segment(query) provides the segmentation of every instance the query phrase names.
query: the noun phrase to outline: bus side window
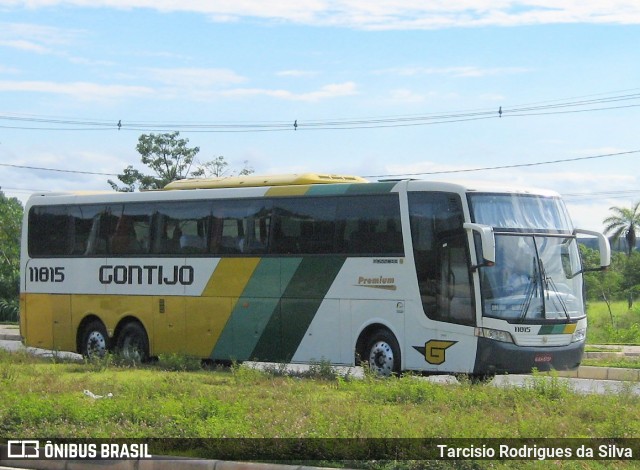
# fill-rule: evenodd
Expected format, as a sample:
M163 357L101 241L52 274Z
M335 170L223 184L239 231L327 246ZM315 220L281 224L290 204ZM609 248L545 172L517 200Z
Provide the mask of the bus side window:
M68 215L67 208L62 206L41 206L30 209L28 224L31 235L29 242L29 252L32 257L42 257L51 256L70 255L72 250L71 240L69 236L69 230L73 228L70 223L70 218Z
M334 247L336 197L319 197L314 199L306 198L274 199L274 211L273 228L270 252L274 254L312 254L333 253Z
M182 254L201 254L207 252L210 235L210 228L211 210L210 205L199 201L179 201L160 204L155 207L154 226L154 234L151 241L152 252L159 255ZM144 224L140 223L136 231L145 232Z
M96 215L105 208L102 206L89 205L89 206L82 205L80 206L70 206L69 211L71 219L71 224L74 229L70 231L71 255L78 256L89 255L89 245L93 227L96 222Z
M133 221L130 217L125 215L119 219L116 225L115 232L111 239L111 252L114 254L123 254L134 253L140 251L136 237Z
M456 323L475 324L475 315L473 307L469 258L466 235L462 227L463 219L461 203L457 196L444 193L417 193L409 193L409 202L410 222L416 274L425 314L431 319Z
M247 199L245 200L221 200L215 201L212 212L215 227L217 231L214 235L217 244L212 243L211 252L215 254L262 254L267 252L271 222L271 200L255 200Z
M115 221L107 207L100 207L97 212L92 218L91 229L88 238L85 252L84 254L89 256L96 255L104 255L108 253L112 233L111 232L111 226L115 227Z
M338 203L336 220L337 224L337 252L361 255L371 255L404 256L404 250L401 229L399 202L397 194L362 196L348 196L340 198Z

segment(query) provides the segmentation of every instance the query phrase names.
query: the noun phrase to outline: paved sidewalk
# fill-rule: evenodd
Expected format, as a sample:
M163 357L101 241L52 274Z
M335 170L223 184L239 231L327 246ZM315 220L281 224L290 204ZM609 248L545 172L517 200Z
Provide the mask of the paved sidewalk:
M20 341L20 336L19 327L11 325L0 325L0 340L7 340Z
M621 380L640 381L640 369L610 368L606 367L580 366L577 370L571 371L559 371L558 375L563 377L580 378L599 380ZM640 346L612 345L590 345L591 347L601 349L602 351L585 353L585 358L595 358L611 356L624 357L640 357ZM0 340L20 341L19 329L17 325L0 325Z

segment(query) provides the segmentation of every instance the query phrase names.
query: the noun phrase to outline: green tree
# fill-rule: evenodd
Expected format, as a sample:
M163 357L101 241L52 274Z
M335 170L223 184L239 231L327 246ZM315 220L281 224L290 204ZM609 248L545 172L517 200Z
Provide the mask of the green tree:
M631 208L620 207L614 206L609 209L614 213L602 221L605 225L604 233L612 235L612 240L617 241L623 234L627 242L627 256L630 258L636 244L637 231L640 227L640 201L634 204ZM634 288L629 288L628 293L628 305L631 310L633 304ZM625 275L625 280L628 280Z
M199 151L199 147L188 147L188 139L179 138L179 131L161 134L144 134L139 137L136 149L141 156L141 162L152 170L155 174L145 174L130 165L117 177L125 186L120 186L112 180L107 181L115 191L133 192L137 189L143 190L148 189L160 189L170 182L192 176L198 176L192 174L191 170L195 157Z
M232 175L248 175L254 173L254 169L249 166L248 161L245 160L243 168L237 172L233 171L229 172L228 163L223 156L218 156L212 160L203 164L200 164L196 170L192 172L192 177L220 177Z
M8 198L0 190L0 316L4 319L17 320L17 314L19 294L20 245L23 210L21 202L15 198Z
M612 241L616 241L624 235L627 242L627 254L630 256L636 244L637 232L640 227L640 200L630 208L613 206L609 210L614 213L603 220L605 234L611 234Z
M130 165L117 177L124 186L120 186L112 180L107 181L115 191L132 192L136 190L161 189L169 183L176 180L187 178L210 177L221 177L229 174L229 165L223 156L219 156L210 161L204 163L196 162L195 158L199 151L199 147L188 147L188 139L179 138L179 132L160 134L144 134L139 137L136 149L140 154L142 163L152 170L154 174L146 174ZM246 160L242 169L237 172L231 171L231 174L246 175L254 172Z

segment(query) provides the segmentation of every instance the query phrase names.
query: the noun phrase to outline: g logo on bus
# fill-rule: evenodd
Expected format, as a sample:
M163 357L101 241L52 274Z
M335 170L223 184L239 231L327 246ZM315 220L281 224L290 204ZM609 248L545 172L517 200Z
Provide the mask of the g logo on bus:
M444 363L446 359L446 350L450 347L457 343L457 341L431 340L425 343L424 347L413 346L417 351L424 355L426 362L435 365L440 365Z

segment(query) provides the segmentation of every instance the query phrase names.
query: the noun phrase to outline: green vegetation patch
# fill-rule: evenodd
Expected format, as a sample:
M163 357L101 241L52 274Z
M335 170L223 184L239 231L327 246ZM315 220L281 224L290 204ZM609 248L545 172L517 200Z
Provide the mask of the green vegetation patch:
M234 366L228 369L187 371L163 370L162 364L146 367L111 365L100 367L85 363L58 363L21 354L0 352L0 432L5 435L61 437L126 438L174 437L183 438L260 437L365 438L414 438L615 437L637 437L640 433L640 398L630 394L586 395L574 394L560 379L533 375L529 385L523 388L500 388L464 380L454 385L432 383L410 375L385 380L367 376L360 380L327 375L326 369L319 378L304 378Z

